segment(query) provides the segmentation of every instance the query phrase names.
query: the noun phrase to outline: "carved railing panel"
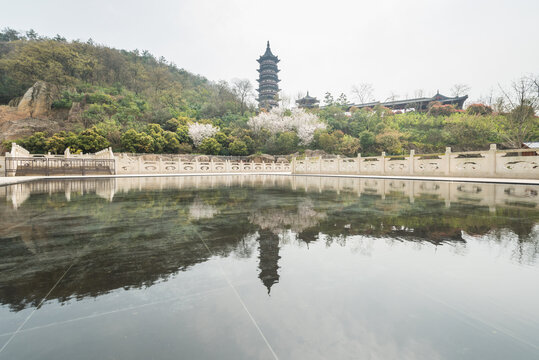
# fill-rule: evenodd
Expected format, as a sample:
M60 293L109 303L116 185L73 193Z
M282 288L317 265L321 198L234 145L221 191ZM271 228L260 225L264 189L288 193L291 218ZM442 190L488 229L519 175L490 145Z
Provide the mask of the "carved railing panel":
M346 174L354 174L358 173L358 159L356 158L341 158L343 159L338 159L340 160L339 167L339 173Z
M382 163L381 159L373 157L369 157L371 158L367 158L361 159L360 168L360 175L361 173L370 174L378 174L382 172Z
M385 172L391 174L399 175L403 174L407 174L409 171L409 160L397 160L389 158L384 162L385 168Z
M423 175L442 175L446 172L445 170L446 166L442 158L434 159L428 159L414 158L414 172Z

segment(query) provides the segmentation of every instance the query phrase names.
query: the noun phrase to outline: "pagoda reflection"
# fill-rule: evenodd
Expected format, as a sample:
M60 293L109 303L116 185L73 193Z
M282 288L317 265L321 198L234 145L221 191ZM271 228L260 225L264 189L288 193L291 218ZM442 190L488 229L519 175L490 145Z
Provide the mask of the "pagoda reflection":
M259 270L260 268L259 278L267 289L269 295L273 285L279 282L279 276L278 271L279 267L278 262L281 257L279 256L280 244L279 237L271 231L265 230L260 231L258 240L259 246Z

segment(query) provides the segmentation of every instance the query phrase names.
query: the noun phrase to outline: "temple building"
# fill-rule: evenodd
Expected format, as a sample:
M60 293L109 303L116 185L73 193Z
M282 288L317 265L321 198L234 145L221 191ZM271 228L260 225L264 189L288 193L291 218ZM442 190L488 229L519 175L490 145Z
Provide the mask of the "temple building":
M271 51L269 41L268 41L265 53L257 60L259 64L259 79L257 80L259 84L257 91L258 91L258 96L257 100L259 103L259 108L268 110L274 107L278 106L278 94L279 90L278 83L279 82L278 75L279 70L276 64L280 61L277 56L273 55Z
M319 108L319 100L315 97L313 97L309 96L309 92L307 90L307 95L304 97L300 99L296 100L296 103L299 108Z
M379 105L395 110L400 110L413 109L416 111L427 111L430 103L434 102L438 102L444 105L454 105L458 109L462 109L464 102L468 99L468 95L453 97L448 97L441 94L438 91L436 95L432 97L426 97L392 101L386 102L374 102L359 104L353 104L349 107L362 108L372 108Z

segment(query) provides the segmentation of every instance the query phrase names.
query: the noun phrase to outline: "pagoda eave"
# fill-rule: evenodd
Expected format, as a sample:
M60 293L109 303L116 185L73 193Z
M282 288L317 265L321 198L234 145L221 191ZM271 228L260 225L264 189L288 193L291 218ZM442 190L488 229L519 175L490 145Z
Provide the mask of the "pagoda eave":
M263 61L268 60L272 61L276 63L280 62L280 59L276 58L278 57L271 58L273 57L264 57L266 58L260 57L261 58L257 59L257 62L261 63Z

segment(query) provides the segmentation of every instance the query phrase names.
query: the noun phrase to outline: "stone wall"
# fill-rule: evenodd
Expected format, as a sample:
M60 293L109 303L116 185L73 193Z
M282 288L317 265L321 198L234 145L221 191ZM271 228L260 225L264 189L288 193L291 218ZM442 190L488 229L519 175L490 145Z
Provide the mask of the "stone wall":
M378 157L368 157L342 158L338 156L334 158L315 158L295 159L292 166L294 174L347 174L370 175L403 176L476 177L514 178L539 179L539 157L536 152L525 149L498 151L493 143L488 151L463 152L453 153L449 147L444 154L415 155L413 149L408 156L388 156L384 153Z

